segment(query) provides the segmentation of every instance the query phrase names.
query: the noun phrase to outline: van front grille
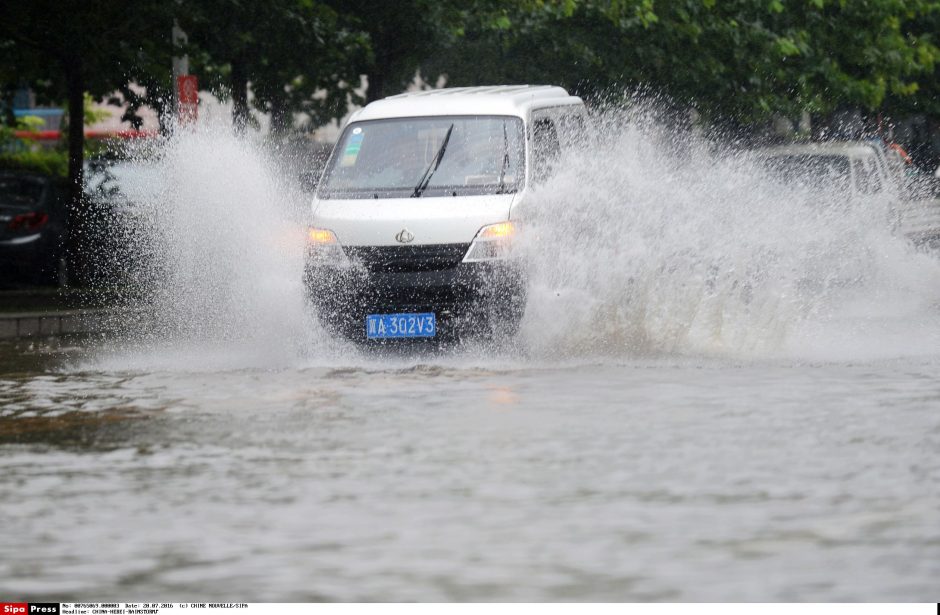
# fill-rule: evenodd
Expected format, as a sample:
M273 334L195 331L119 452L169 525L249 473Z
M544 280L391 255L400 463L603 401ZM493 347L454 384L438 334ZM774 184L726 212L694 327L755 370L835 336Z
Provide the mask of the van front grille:
M405 272L436 271L454 268L460 263L467 252L470 244L435 244L431 245L401 246L367 246L345 247L345 253L351 260L360 264L371 272Z

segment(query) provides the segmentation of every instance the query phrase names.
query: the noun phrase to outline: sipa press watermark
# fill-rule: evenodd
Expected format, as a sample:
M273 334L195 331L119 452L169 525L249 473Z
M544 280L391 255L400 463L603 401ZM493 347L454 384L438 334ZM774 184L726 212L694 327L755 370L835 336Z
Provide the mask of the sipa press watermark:
M60 615L60 603L37 603L0 603L0 615Z

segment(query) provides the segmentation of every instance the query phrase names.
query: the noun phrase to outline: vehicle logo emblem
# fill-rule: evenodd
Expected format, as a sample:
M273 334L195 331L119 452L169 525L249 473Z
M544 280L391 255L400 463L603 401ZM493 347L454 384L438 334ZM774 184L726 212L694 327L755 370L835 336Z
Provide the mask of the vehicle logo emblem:
M400 231L394 238L400 243L409 243L414 240L414 235L405 228Z

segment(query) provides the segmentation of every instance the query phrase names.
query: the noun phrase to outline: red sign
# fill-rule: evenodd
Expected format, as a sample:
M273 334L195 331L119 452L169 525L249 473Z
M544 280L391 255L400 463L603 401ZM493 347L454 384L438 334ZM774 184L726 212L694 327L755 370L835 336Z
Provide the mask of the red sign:
M0 603L0 615L25 615L27 610L28 603Z
M198 105L198 81L196 75L181 75L177 77L178 101L178 109L179 119L181 124L193 123L197 119Z

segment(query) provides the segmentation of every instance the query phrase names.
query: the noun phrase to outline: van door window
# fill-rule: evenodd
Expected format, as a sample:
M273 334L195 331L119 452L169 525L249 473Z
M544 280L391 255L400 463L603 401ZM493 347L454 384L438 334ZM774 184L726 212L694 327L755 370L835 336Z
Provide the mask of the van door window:
M560 155L560 146L557 132L553 121L548 118L538 118L533 125L533 154L534 158L533 169L533 180L536 184L545 182L553 173Z

